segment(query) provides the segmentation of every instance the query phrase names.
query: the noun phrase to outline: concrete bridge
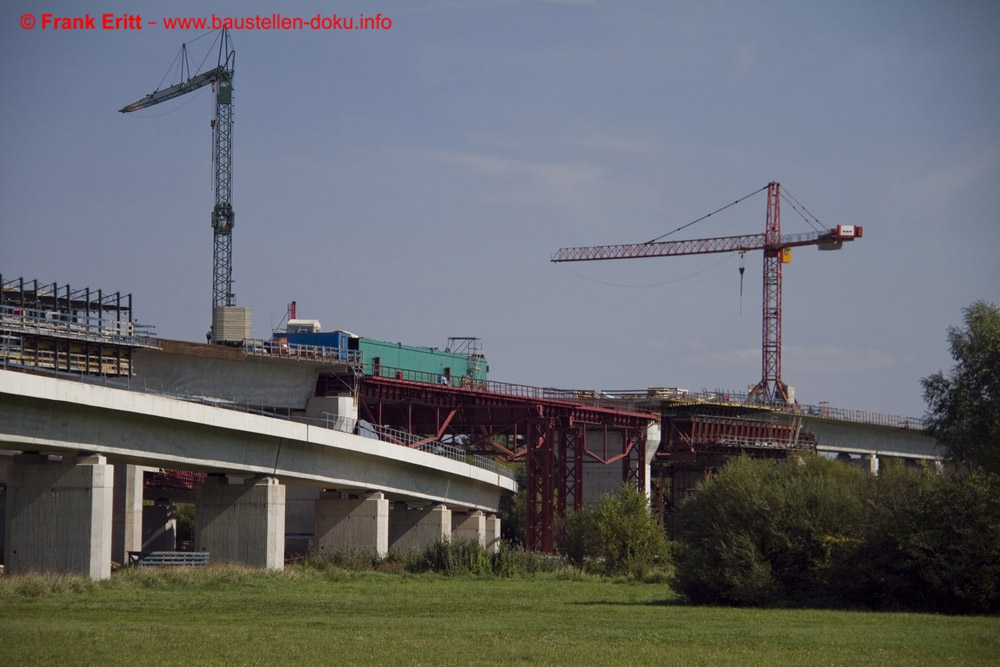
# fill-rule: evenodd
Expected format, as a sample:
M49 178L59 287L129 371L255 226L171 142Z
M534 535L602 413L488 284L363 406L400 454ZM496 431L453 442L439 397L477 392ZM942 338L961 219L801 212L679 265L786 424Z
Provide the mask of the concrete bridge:
M456 535L488 542L499 537L499 521L495 516L502 493L517 490L512 477L438 455L322 427L148 394L0 369L0 449L15 452L8 471L4 551L7 573L36 570L84 573L96 579L109 577L111 561L124 562L125 552L138 550L136 535L141 535L142 467L165 467L214 473L196 495L197 549L210 551L213 559L275 569L283 568L285 528L285 484L323 489L315 503L315 548L353 547L381 552L411 548Z

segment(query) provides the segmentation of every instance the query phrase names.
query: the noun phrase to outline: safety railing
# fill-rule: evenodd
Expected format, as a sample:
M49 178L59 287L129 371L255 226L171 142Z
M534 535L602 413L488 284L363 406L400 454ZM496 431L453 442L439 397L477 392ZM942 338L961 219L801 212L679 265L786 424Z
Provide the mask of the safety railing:
M442 374L383 366L377 366L371 370L370 376L437 385L459 389L468 389L521 398L536 400L552 400L622 408L618 397L588 390L574 390L532 386L489 380L479 380L465 376L447 376Z
M516 478L515 472L484 456L468 453L460 448L437 440L428 441L423 437L396 428L376 425L368 422L330 413L324 413L320 418L293 417L292 420L297 422L318 424L331 429L359 435L441 456L473 465L512 479Z
M925 419L864 410L835 408L825 404L816 405L790 404L779 401L762 402L755 399L751 400L747 392L702 389L696 392L681 388L663 387L655 387L642 390L610 390L597 392L604 396L635 400L664 399L682 404L700 403L718 405L743 405L762 408L783 413L843 421L908 429L921 430L926 427Z
M185 395L151 389L130 376L123 378L113 378L102 376L83 376L58 370L22 367L12 364L8 368L54 377L121 390L160 396L208 406L323 427L333 430L370 437L391 444L408 447L424 438L390 427L383 427L326 412L319 418L310 418L299 415L293 415L291 410L231 401L224 399ZM416 449L429 453L464 462L512 479L517 478L511 470L486 457L469 454L457 447L437 441L421 443Z
M284 341L245 339L243 348L246 354L256 356L277 357L308 361L337 362L346 363L352 365L359 365L363 363L363 353L358 350L350 350L330 347L289 343Z
M103 318L97 315L28 309L17 306L3 305L0 309L0 332L21 335L32 335L99 343L121 345L129 347L156 347L152 326Z

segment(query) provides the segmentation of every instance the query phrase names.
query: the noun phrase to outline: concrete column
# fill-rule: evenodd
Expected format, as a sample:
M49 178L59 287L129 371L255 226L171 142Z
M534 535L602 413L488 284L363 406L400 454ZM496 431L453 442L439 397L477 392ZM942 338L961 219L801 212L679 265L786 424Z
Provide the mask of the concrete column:
M879 466L878 458L876 454L863 454L861 457L863 467L872 474L878 474Z
M114 477L111 560L116 563L125 565L128 561L127 551L140 551L142 547L143 474L144 468L133 465L116 465L114 471Z
M174 551L177 547L176 539L177 533L177 511L174 503L166 499L159 499L151 506L145 507L142 516L142 523L143 529L141 551L145 552L154 551Z
M485 522L485 545L488 552L493 553L499 551L501 539L501 520L498 516L491 514L486 517Z
M24 454L15 457L11 468L6 506L5 573L12 575L36 572L81 574L97 580L110 578L111 570L112 508L114 466L107 464L105 457L99 455L79 456L64 464L36 454Z
M389 514L389 549L397 551L416 551L436 542L450 539L452 531L451 512L445 505L439 505L423 508L409 508L406 503L396 503Z
M452 512L451 523L452 521L452 538L456 540L463 540L469 542L477 542L484 547L486 543L486 515L481 511L473 511L464 513Z
M302 556L314 550L316 502L320 496L321 489L313 487L286 485L286 523L285 548L287 557Z
M352 549L368 552L376 552L381 558L389 552L389 501L379 492L368 493L359 498L347 498L345 494L334 491L324 491L315 504L314 542L315 549L319 552L341 549Z
M275 478L264 477L247 480L242 484L229 484L224 476L210 475L196 491L195 523L196 527L195 549L199 551L208 551L212 562L227 562L281 571L284 567L285 489Z

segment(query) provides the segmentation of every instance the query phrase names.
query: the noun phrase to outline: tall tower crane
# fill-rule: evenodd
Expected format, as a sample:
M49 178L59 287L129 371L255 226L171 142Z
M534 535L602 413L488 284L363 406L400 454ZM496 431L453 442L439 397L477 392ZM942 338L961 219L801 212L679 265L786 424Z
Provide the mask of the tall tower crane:
M233 308L235 295L232 290L232 232L234 225L234 212L232 204L232 156L233 84L235 61L235 52L228 31L222 30L220 34L217 67L201 74L191 75L187 60L186 45L182 45L180 67L182 79L186 70L188 78L182 82L152 93L120 109L121 114L143 109L197 90L209 84L213 86L215 98L215 117L212 121L213 135L213 163L215 202L211 218L214 240L213 285L213 329L215 328L217 308ZM213 342L225 342L214 335Z
M644 243L570 248L562 248L551 258L552 262L588 261L732 252L744 253L753 250L764 250L763 277L762 373L761 381L750 390L749 399L756 403L792 402L789 389L781 377L782 264L791 260L791 247L815 245L821 250L838 250L846 242L862 237L862 226L843 225L821 232L782 236L780 222L780 185L775 181L767 185L767 204L766 229L764 234L710 238L676 241L652 241Z

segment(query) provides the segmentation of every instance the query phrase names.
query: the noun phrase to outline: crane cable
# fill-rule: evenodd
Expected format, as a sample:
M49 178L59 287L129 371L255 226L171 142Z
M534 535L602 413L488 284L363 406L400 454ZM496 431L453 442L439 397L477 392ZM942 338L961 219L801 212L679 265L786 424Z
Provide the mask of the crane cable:
M770 186L765 186L731 203L703 216L676 229L644 243L651 244L706 219L711 216L737 204L767 189Z
M817 232L822 232L827 231L822 225L818 219L786 189L782 189L781 194L788 204L789 203L794 211L801 217Z

